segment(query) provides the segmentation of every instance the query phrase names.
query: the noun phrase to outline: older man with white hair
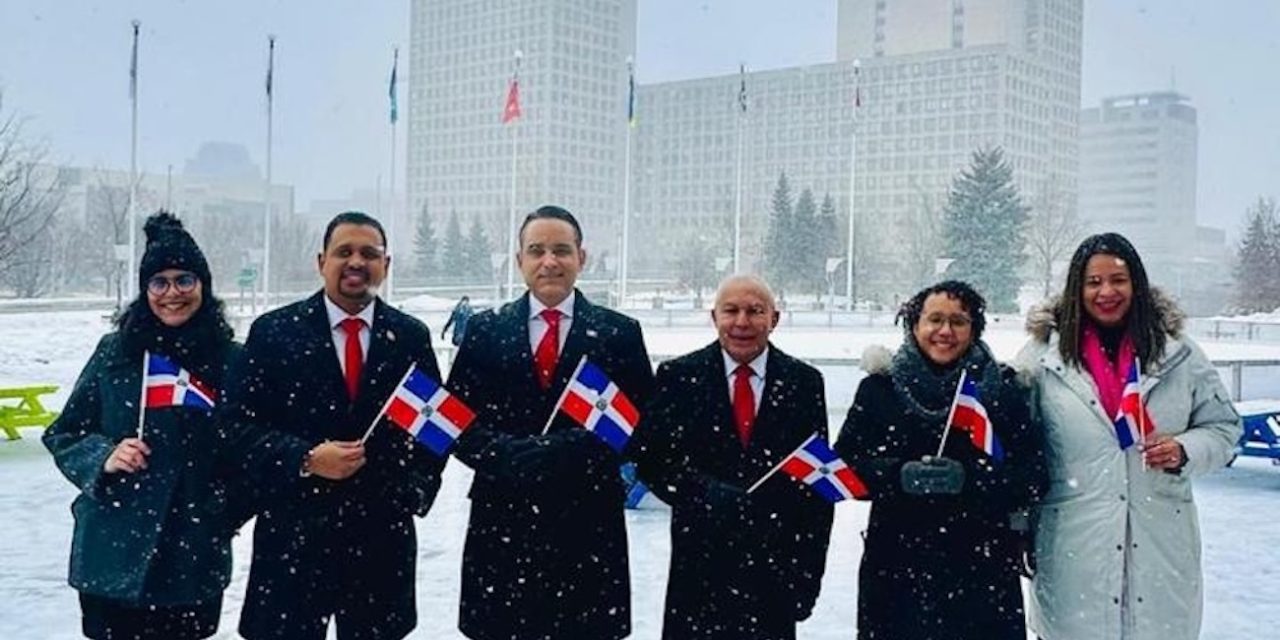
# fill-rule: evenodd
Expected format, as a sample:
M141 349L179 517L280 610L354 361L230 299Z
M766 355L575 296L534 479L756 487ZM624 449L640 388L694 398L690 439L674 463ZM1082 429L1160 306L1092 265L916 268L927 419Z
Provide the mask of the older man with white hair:
M822 376L816 369L778 350L768 339L780 319L769 285L756 276L736 275L720 284L711 316L719 338L706 347L662 364L657 372L658 392L632 442L640 476L655 494L672 506L672 553L663 632L663 639L786 640L795 638L796 622L808 618L820 588L832 518L831 506L803 486L784 477L773 477L750 495L745 490L812 434L827 435Z

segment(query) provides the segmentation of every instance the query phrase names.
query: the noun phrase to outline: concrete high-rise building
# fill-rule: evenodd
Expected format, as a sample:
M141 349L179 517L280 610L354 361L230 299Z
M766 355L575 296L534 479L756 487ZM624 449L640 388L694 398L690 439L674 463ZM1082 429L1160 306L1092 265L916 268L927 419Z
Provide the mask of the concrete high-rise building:
M512 203L513 131L516 137L515 208L520 216L541 204L552 203L567 207L581 219L595 259L612 252L621 219L627 87L626 59L635 53L636 0L522 0L502 3L489 0L412 0L409 77L407 185L410 212L416 215L424 207L435 216L440 230L451 211L456 211L466 227L474 217L480 216L496 246L504 254ZM519 69L521 118L504 126L501 120L516 51L522 52Z
M1092 232L1117 231L1131 240L1142 256L1153 280L1186 297L1201 297L1226 277L1225 236L1221 231L1197 226L1196 216L1198 114L1187 96L1168 91L1105 98L1099 106L1082 110L1080 136L1080 213ZM1202 307L1205 300L1196 300L1193 306Z
M932 278L937 249L938 217L952 182L977 148L1002 146L1027 204L1035 207L1048 197L1066 211L1076 207L1082 0L842 0L839 6L838 62L746 74L749 109L743 119L744 269L760 262L771 194L780 174L786 172L795 193L810 187L819 203L826 194L835 199L843 249L849 204L851 146L856 134L856 168L853 184L858 293L888 301ZM635 212L650 246L672 247L683 238L701 235L730 253L724 239L734 216L739 77L735 75L641 86L636 154ZM854 124L854 60L859 62L860 107ZM646 266L659 270L667 257L649 254Z

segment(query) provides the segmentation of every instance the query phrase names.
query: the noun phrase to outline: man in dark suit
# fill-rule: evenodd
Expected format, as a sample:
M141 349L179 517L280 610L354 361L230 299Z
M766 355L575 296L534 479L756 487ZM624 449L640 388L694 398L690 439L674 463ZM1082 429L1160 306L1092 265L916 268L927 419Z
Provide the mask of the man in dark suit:
M411 364L438 380L439 374L426 325L384 303L375 294L389 267L385 233L376 219L356 211L336 215L327 227L317 265L325 283L323 290L306 299L263 315L252 324L241 363L232 374L222 417L234 430L268 432L274 435L242 464L248 476L260 479L261 509L254 531L253 557L239 632L246 638L323 639L332 616L340 639L400 639L416 626L415 589L416 540L413 515L425 515L434 499L444 461L416 445L406 432L384 423L361 445L360 439Z
M794 639L796 622L808 618L820 588L832 519L832 507L808 487L777 474L750 495L745 491L815 432L826 437L827 424L822 377L816 369L778 350L768 340L779 319L772 294L764 281L752 276L733 276L720 285L712 315L719 339L706 347L660 365L657 377L658 390L631 443L640 478L673 509L671 525L672 549L663 632L663 639L775 640Z
M477 411L477 419L459 439L455 456L475 470L470 521L463 558L460 629L467 637L479 640L619 639L630 634L629 575L619 456L599 438L564 415L550 415L582 356L597 366L640 408L652 392L653 374L637 321L591 303L573 285L586 260L579 223L567 210L546 205L526 217L520 229L517 260L529 291L513 302L472 317L450 377L449 388Z

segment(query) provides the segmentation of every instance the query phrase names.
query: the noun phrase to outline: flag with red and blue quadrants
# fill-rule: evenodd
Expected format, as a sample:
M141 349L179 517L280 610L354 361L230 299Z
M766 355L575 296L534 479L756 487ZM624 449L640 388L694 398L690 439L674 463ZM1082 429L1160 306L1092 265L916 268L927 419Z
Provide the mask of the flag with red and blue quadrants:
M616 451L620 452L624 449L640 418L638 410L618 386L597 366L584 360L577 373L569 382L561 407L563 411L584 427L594 432Z
M395 391L385 413L389 419L439 456L446 456L461 433L470 426L475 417L474 411L415 366Z

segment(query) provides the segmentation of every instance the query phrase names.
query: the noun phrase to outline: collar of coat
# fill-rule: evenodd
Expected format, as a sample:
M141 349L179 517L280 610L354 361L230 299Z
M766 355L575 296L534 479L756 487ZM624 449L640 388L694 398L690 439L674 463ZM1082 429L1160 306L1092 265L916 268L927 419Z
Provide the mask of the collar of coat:
M1055 296L1031 308L1027 316L1025 327L1028 333L1039 342L1047 343L1050 335L1056 328L1056 317L1062 306L1061 296ZM1161 324L1166 334L1175 339L1180 336L1184 328L1186 317L1174 300L1159 288L1153 286L1150 290L1157 321Z
M1056 316L1062 305L1061 296L1055 296L1030 309L1026 322L1026 329L1032 338L1032 342L1015 361L1014 365L1018 372L1020 381L1027 385L1031 384L1037 368L1041 367L1063 372L1065 365L1058 351L1059 334L1056 330ZM1157 382L1162 375L1182 362L1191 352L1190 347L1180 339L1185 323L1186 317L1174 300L1161 289L1153 287L1151 291L1156 318L1168 336L1163 357L1151 367L1151 372L1144 377L1143 385L1144 391Z

